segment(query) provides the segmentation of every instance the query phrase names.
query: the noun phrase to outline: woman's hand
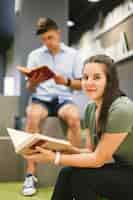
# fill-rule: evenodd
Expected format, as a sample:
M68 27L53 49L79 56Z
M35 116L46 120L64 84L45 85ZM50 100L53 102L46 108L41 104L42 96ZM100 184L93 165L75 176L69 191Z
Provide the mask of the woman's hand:
M35 153L31 155L24 155L24 157L25 159L33 161L39 163L54 163L55 157L55 153L53 151L47 150L43 148L39 147L36 147L36 149L38 152L39 153Z

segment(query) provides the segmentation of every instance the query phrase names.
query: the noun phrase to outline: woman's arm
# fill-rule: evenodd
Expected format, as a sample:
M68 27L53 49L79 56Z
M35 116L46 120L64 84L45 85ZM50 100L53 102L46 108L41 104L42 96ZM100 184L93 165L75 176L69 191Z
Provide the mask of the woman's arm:
M121 133L109 134L107 133L103 135L95 151L90 153L74 154L71 155L61 154L60 160L60 164L66 166L80 167L89 168L87 167L93 168L97 168L102 166L108 161L111 159L114 153L118 148L120 145L124 140L128 134L129 133ZM36 162L51 163L53 164L55 159L55 153L51 151L40 148L38 148L36 149L40 152L38 153L30 156L26 156L25 158Z
M110 134L106 133L105 135L104 133L95 151L91 153L74 155L61 155L60 165L61 163L61 165L77 167L90 167L95 168L103 166L105 163L111 159L114 153L118 148L120 145L124 140L128 134L129 133L122 133Z

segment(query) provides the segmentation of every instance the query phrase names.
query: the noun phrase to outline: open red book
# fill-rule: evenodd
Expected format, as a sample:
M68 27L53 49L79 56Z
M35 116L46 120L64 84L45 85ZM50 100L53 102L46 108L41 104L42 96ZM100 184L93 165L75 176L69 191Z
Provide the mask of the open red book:
M35 74L39 76L40 77L40 81L38 82L42 82L52 78L56 75L55 74L48 66L41 66L29 68L22 66L17 66L17 69L23 74L28 77L31 77L35 75Z

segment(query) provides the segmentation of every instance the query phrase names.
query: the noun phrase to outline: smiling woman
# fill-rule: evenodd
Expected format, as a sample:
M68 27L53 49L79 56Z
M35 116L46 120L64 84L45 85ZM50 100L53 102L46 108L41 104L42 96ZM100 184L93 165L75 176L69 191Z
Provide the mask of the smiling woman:
M84 64L82 85L85 92L94 102L87 104L84 120L84 126L85 130L88 135L88 139L87 144L88 152L83 151L81 150L79 154L73 154L69 155L65 154L59 154L37 147L38 153L27 157L29 159L33 161L55 164L58 158L58 164L72 167L66 167L62 169L58 177L51 200L71 200L74 198L77 200L89 199L93 200L97 200L97 196L103 196L109 198L110 200L119 199L123 200L127 199L129 200L133 194L132 186L133 184L133 154L132 156L133 148L133 102L120 91L115 64L111 58L105 55L96 55L86 60Z
M86 66L84 70L82 82L82 86L87 95L94 100L98 102L97 103L102 100L103 93L105 89L106 85L106 80L107 82L105 72L105 65L103 64L102 63L100 68L98 63L89 63L84 66Z

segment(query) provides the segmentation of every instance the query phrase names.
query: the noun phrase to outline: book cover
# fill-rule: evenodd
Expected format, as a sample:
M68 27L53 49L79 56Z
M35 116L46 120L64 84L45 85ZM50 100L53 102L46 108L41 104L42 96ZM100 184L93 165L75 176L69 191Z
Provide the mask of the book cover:
M41 77L40 83L41 82L42 82L52 78L56 75L55 74L48 66L41 66L29 68L22 66L17 66L17 68L20 72L26 76L31 78L35 75Z

